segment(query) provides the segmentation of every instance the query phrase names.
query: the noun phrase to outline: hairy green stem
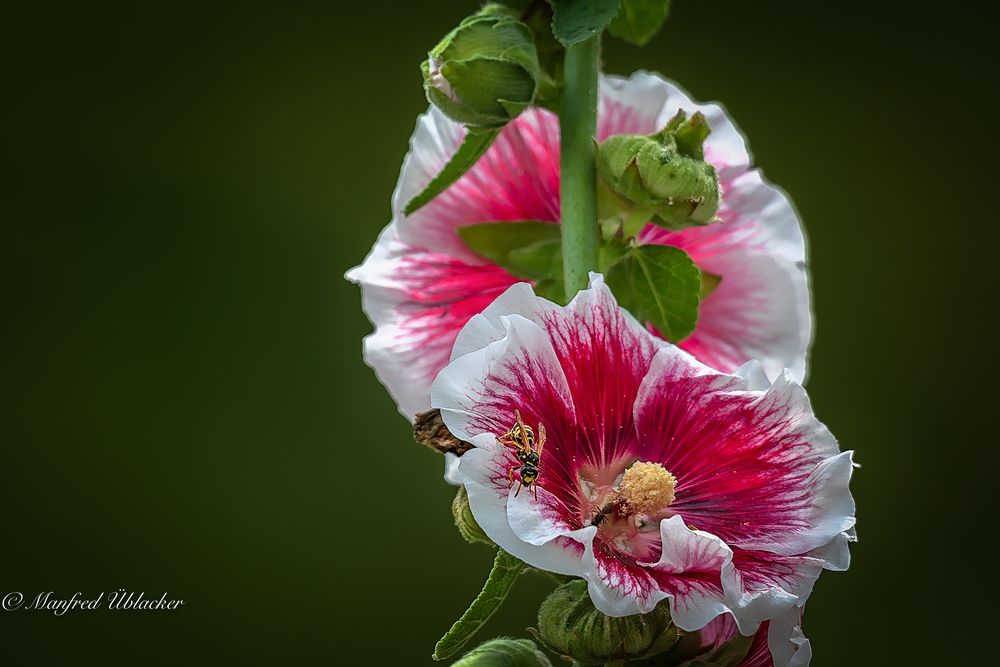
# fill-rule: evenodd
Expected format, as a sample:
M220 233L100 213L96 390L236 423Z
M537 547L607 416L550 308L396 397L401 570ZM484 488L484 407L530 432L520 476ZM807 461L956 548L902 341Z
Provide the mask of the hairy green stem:
M566 48L564 72L565 84L561 106L560 118L562 251L566 299L571 299L578 291L587 287L589 271L596 270L598 262L598 237L594 140L596 133L599 53L600 49L600 34Z

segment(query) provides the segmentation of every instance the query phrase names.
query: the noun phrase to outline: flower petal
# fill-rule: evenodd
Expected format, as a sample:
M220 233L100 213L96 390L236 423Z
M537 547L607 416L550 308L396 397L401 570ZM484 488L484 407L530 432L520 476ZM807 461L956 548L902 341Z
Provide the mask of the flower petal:
M733 557L733 551L719 538L703 531L693 530L686 526L679 515L671 517L660 522L662 553L658 562L650 566L649 573L670 600L672 618L677 626L686 631L693 631L701 628L717 616L730 610L725 601L720 574Z
M803 633L801 627L801 609L795 607L785 614L770 621L768 629L768 646L771 652L774 667L807 667L811 660L812 654L810 642Z
M825 569L836 571L845 571L849 568L851 559L849 543L857 541L856 528L852 526L849 530L842 532L827 544L810 551L808 555L823 561Z
M723 569L722 580L728 603L733 612L742 634L749 635L757 631L761 623L786 613L794 607L803 605L811 593L814 584L823 569L823 560L801 556L783 556L767 552L759 552L735 549L732 561Z
M415 414L428 409L430 385L437 372L447 363L454 338L472 315L479 312L517 280L498 266L479 263L473 264L448 256L425 251L401 241L396 226L390 225L381 234L372 251L362 265L348 272L347 278L362 285L362 305L370 320L376 324L376 331L364 340L365 359L389 391L404 416L412 421Z
M520 315L541 325L547 313L559 309L558 305L536 295L528 283L515 283L478 314L473 316L457 335L451 354L451 360L484 347L494 341L499 340L506 335L506 327L501 318L514 314Z
M460 439L478 444L484 435L491 439L506 432L514 420L515 412L519 411L527 423L536 424L544 417L547 423L557 427L564 422L573 420L572 396L564 374L546 332L537 324L519 315L514 314L503 317L506 334L503 338L455 359L439 373L432 386L431 404L442 411L442 418L451 433Z
M825 544L854 524L854 504L848 488L852 467L849 453L839 454L835 438L815 419L804 391L786 372L765 392L747 390L742 378L714 373L675 348L665 347L657 353L635 404L635 418L639 440L649 460L659 461L677 477L676 499L671 509L683 515L686 522L722 538L730 546L796 556Z
M399 228L401 238L409 243L470 261L478 260L455 233L458 227L477 223L498 221L535 220L557 222L559 218L559 127L556 115L541 109L531 109L506 126L484 155L457 181L426 205L409 216L403 217L400 206L405 206L405 197L394 199L394 219ZM450 132L439 130L440 113L432 108L418 127L428 129L422 134L418 131L400 177L400 191L418 192L426 180L429 165L438 165L440 153L436 149L451 138L465 135L460 126ZM424 147L428 143L432 148L425 152ZM410 187L413 182L421 187ZM454 139L455 148L460 140Z

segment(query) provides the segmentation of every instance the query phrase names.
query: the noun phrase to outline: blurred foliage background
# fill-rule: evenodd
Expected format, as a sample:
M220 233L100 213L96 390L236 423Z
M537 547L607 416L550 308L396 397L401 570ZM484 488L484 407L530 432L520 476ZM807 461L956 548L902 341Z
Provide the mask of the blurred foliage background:
M4 657L12 664L53 664L58 661L272 663L310 660L355 664L429 664L432 645L477 592L491 561L489 549L464 544L452 526L440 458L410 442L408 425L361 359L361 339L371 328L343 271L360 262L389 218L389 199L415 118L425 108L417 65L434 42L476 5L453 0L430 3L49 3L7 12L3 25L3 281L2 558L0 592L91 594L123 588L185 599L177 613L0 613ZM987 23L957 2L934 14L903 3L833 4L678 0L664 32L645 50L607 40L606 70L656 69L675 79L699 100L722 100L749 138L758 165L792 195L809 229L818 327L809 389L817 412L864 466L855 477L860 536L850 573L823 576L809 604L806 625L819 665L953 664L982 650L989 574L995 439L986 410L992 359L986 323L998 299L990 270L995 222L987 185L994 180ZM481 637L523 633L550 584L527 576Z

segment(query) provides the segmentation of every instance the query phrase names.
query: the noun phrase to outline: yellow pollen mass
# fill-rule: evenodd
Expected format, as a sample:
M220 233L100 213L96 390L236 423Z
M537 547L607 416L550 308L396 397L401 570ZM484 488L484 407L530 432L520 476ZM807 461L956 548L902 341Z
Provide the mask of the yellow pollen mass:
M639 513L648 514L654 513L670 505L675 499L676 478L659 463L636 462L626 470L619 486L619 496L629 512L635 514Z

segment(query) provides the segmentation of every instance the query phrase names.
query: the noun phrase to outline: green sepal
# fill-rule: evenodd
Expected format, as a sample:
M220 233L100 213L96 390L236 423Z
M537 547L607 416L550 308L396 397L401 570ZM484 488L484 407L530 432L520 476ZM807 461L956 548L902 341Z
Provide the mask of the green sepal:
M702 301L712 293L718 287L722 280L722 276L717 274L701 271L701 288L699 294L699 300Z
M622 0L550 0L554 10L552 25L553 34L564 46L569 47L601 33L612 22L619 12Z
M701 289L701 279L700 270L683 250L672 246L652 245L639 245L629 249L620 260L609 268L606 274L607 282L620 304L642 322L649 322L670 342L679 343L692 333L697 323Z
M546 655L538 649L534 642L526 639L496 638L483 643L452 664L452 667L552 667L551 663Z
M701 112L697 112L688 119L684 119L684 112L680 110L675 117L681 121L673 132L674 139L676 143L678 153L697 160L704 160L703 144L711 131L706 118Z
M658 33L668 16L670 9L670 0L622 0L622 5L620 10L608 27L608 31L614 36L637 46L644 46Z
M452 513L455 524L460 534L467 542L472 543L479 542L495 547L494 543L476 521L472 513L467 492L464 486L460 486L452 503Z
M455 153L442 169L427 185L423 190L409 201L404 209L404 215L410 215L425 205L455 182L471 168L486 151L499 134L500 130L484 130L480 131L469 131Z
M481 591L466 611L437 643L432 656L433 660L442 660L450 658L457 654L498 609L506 598L520 574L525 570L526 564L499 548L492 569Z

